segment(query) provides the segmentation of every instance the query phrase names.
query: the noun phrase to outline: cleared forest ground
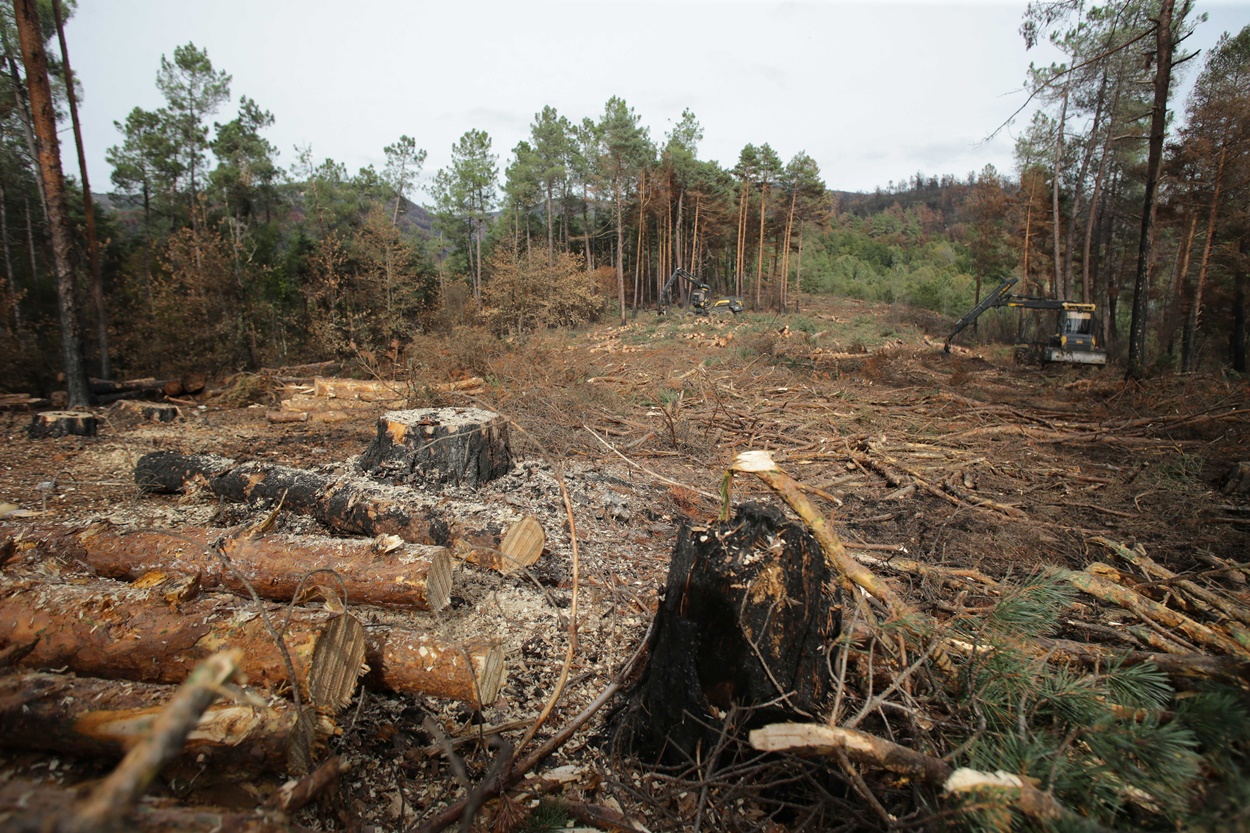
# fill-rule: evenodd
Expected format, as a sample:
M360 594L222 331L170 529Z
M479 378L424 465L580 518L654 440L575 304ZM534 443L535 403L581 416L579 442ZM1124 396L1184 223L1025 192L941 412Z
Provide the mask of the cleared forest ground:
M364 823L392 831L422 822L465 793L424 721L432 715L450 738L470 738L484 725L515 743L552 693L565 655L573 579L573 548L555 469L567 482L578 537L578 639L566 691L535 740L541 743L587 707L628 663L648 632L679 525L715 521L722 474L738 452L762 449L804 485L851 550L872 562L912 604L940 618L958 602L937 583L887 567L891 557L974 571L996 580L1053 567L1079 570L1114 556L1098 539L1139 546L1163 567L1244 594L1244 578L1211 565L1246 562L1250 515L1246 492L1224 487L1250 453L1250 387L1244 379L1202 375L1125 384L1116 368L1015 367L1008 347L940 351L945 320L856 302L822 302L802 315L693 319L641 313L630 324L527 337L471 369L428 350L404 371L385 368L415 406L461 404L493 409L513 421L514 471L474 492L430 488L432 498L498 507L540 520L548 548L529 574L459 568L449 609L435 613L356 608L365 624L414 623L453 641L488 638L503 643L508 676L499 699L478 711L450 701L369 692L344 710L329 748L351 762L337 797L301 811L296 822L345 830ZM104 424L97 438L28 439L29 413L0 414L6 449L0 457L0 500L39 515L2 521L5 537L20 536L27 523L81 525L104 519L129 529L232 528L258 522L272 507L222 504L203 494L160 496L141 493L132 480L136 460L155 450L216 454L346 475L376 431L377 409L337 422L273 422L266 416L305 379L279 370L222 384L173 424ZM622 755L613 740L610 705L541 766L547 778L529 783L521 805L542 794L623 812L652 830L767 829L801 826L802 811L781 809L740 784L750 773L656 771ZM237 779L190 764L154 784L155 795L248 811L282 784L281 774L262 770ZM1055 636L1103 643L1119 630L1118 648L1158 651L1158 645L1125 625L1124 614L1086 597ZM58 757L12 747L2 754L8 777L49 779L69 786L107 771L112 761ZM472 783L482 779L499 751L485 743L455 741ZM73 565L16 560L9 572L74 582ZM456 372L484 370L485 387L472 395L433 390ZM298 535L321 533L307 517L279 511L275 530ZM740 477L732 499L778 503L762 486ZM504 807L490 801L478 816L503 830ZM851 796L859 819L881 822ZM1177 650L1203 650L1170 633Z

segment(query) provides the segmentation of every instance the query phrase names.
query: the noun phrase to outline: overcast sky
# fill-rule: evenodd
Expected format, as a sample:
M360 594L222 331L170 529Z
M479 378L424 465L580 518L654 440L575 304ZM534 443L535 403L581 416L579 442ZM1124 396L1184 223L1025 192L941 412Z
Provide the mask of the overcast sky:
M1018 32L1025 0L887 1L672 0L668 2L483 0L357 0L81 0L67 30L71 62L84 91L81 113L93 191L112 190L104 150L121 140L113 124L136 106L153 109L163 104L154 82L161 58L188 41L206 49L215 67L232 74L232 101L214 116L220 123L233 119L240 95L249 96L276 118L267 135L289 169L298 145L311 145L315 159L334 158L354 173L362 165L384 165L383 147L406 133L429 153L422 184L449 161L452 144L468 129L484 129L492 138L501 173L538 112L548 103L573 121L599 116L612 94L625 98L659 142L688 107L705 128L699 155L731 168L744 144L769 142L785 162L801 149L816 159L830 188L867 191L916 173L965 175L989 163L1011 172L1013 143L1028 118L986 140L1026 100L1021 88L1030 62L1050 63L1052 53L1026 50ZM1198 0L1197 8L1211 15L1186 45L1208 48L1225 29L1235 32L1250 22L1250 0Z

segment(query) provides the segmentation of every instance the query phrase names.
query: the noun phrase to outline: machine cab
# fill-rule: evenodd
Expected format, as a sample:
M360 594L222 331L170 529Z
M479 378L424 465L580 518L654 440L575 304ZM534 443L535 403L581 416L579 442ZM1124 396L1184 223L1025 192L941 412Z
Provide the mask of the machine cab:
M1094 315L1090 312L1069 310L1062 312L1061 317L1059 339L1059 346L1066 350L1089 350L1095 347L1095 323Z

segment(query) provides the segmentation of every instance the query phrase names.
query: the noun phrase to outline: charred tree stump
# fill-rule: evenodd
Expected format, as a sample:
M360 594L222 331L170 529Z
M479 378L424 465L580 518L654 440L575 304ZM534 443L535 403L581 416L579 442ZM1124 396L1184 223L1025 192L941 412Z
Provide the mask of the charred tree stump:
M783 715L813 715L822 711L832 686L829 655L840 632L840 602L819 544L802 526L786 521L778 510L749 504L740 508L733 522L706 527L686 527L681 529L671 563L664 600L657 614L647 669L634 693L630 733L641 749L663 756L678 749L677 759L692 760L709 750L720 734L720 714L734 707L763 707L751 722L772 721Z
M271 534L255 536L244 533L222 536L221 532L193 527L166 532L146 530L128 531L103 521L83 529L49 526L27 528L12 538L16 549L83 563L100 576L133 581L155 570L197 576L203 589L224 588L247 598L253 588L261 597L284 602L292 600L302 582L305 595L322 585L336 597L346 591L349 603L391 605L436 612L449 605L453 577L451 554L443 547L403 543L395 539L369 540ZM321 568L335 571L342 584L326 575L304 576ZM229 570L213 550L218 549L233 568Z
M89 413L77 411L45 411L34 415L28 429L28 435L32 438L64 437L69 435L82 436L96 436L98 428L97 417Z
M447 483L473 488L507 473L512 466L507 421L493 412L472 408L429 408L386 412L379 418L376 436L359 461L361 468L373 476L404 483L416 481Z

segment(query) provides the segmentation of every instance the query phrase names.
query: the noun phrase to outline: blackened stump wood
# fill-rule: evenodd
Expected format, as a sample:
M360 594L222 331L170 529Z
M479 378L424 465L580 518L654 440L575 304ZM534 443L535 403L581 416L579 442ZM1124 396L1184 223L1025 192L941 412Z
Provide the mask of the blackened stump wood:
M497 414L482 409L449 407L390 411L379 417L377 435L361 457L360 467L371 475L399 482L427 481L474 487L506 474L511 466L507 420Z
M28 433L31 438L60 437L70 435L93 436L97 434L98 422L96 417L89 413L77 411L45 411L34 415L28 429Z
M787 522L778 510L750 504L742 506L732 522L705 527L685 527L679 534L669 572L664 601L657 614L647 669L634 693L632 725L626 728L642 750L681 761L705 756L720 735L720 719L713 715L735 705L748 707L765 705L748 724L790 716L817 715L824 709L832 686L829 656L840 630L840 600L818 543L800 524Z

